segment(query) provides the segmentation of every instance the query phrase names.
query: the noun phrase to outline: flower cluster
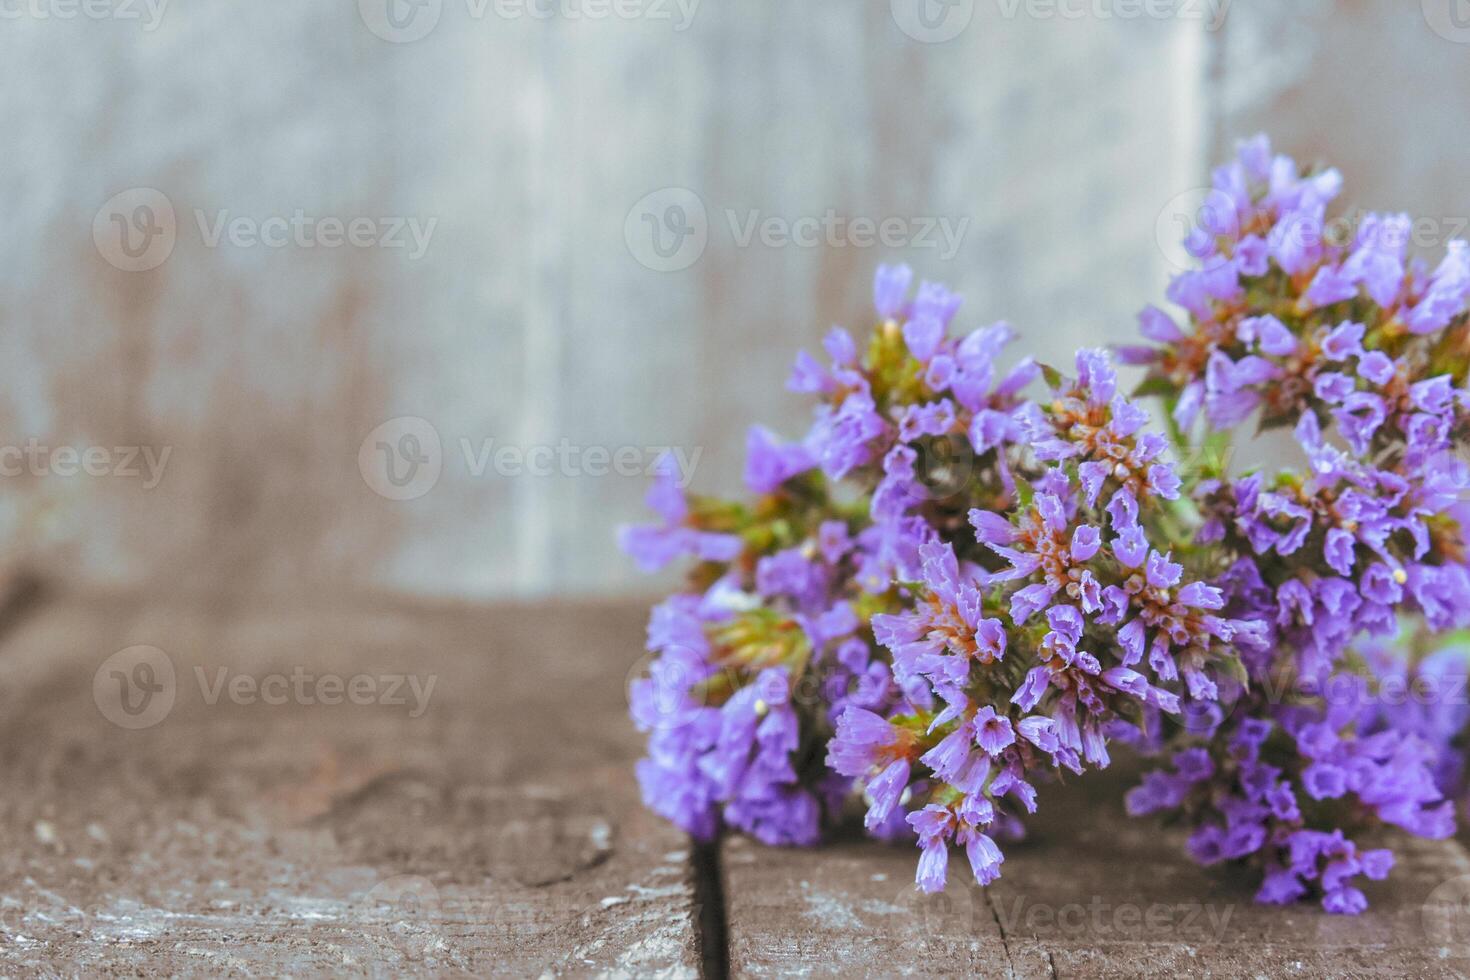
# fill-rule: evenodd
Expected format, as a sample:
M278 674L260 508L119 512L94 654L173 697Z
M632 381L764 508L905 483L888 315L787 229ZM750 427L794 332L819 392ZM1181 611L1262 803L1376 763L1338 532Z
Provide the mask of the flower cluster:
M1470 433L1470 247L1455 242L1437 267L1407 258L1404 217L1367 215L1349 241L1334 242L1327 215L1343 184L1336 171L1306 172L1256 139L1215 176L1215 193L1187 247L1200 263L1169 286L1180 317L1150 306L1140 318L1147 345L1122 348L1118 358L1147 372L1137 391L1125 395L1108 352L1080 350L1069 375L1025 358L1003 366L1014 331L1003 322L955 335L960 298L898 266L878 270L875 327L863 338L833 327L822 358L800 353L787 387L817 400L809 432L791 443L758 426L748 436L744 503L686 495L665 467L648 496L660 522L623 530L623 546L648 571L681 557L693 561L687 587L655 608L648 630L649 670L632 686L632 715L649 740L637 773L647 805L702 840L729 827L775 845L808 845L859 806L870 836L916 843L919 888L943 889L952 848L961 848L977 882L993 881L1048 778L1106 768L1121 744L1167 760L1125 799L1131 814L1174 813L1188 826L1188 853L1202 864L1249 861L1263 872L1259 900L1279 903L1317 894L1330 912L1359 912L1367 902L1356 883L1390 873L1392 853L1360 847L1358 832L1385 823L1428 838L1452 834L1470 707L1387 700L1383 692L1432 680L1444 691L1466 677L1465 647L1448 635L1470 625L1465 467L1457 455ZM1304 464L1278 472L1232 468L1231 431L1250 420L1293 431Z
M1443 648L1415 663L1402 656L1412 644L1369 641L1354 654L1355 670L1330 674L1322 685L1306 683L1289 693L1271 685L1215 730L1204 744L1175 751L1168 768L1152 772L1125 799L1134 816L1181 808L1195 820L1187 851L1203 865L1248 858L1259 861L1265 876L1256 898L1267 903L1288 903L1304 896L1315 883L1328 911L1356 913L1366 907L1366 898L1351 882L1358 874L1374 880L1384 878L1394 861L1390 850L1361 850L1348 834L1375 821L1435 840L1455 833L1453 795L1462 775L1463 751L1455 742L1466 730L1470 704L1465 701L1466 651L1462 646Z
M1392 855L1358 851L1349 835L1385 822L1429 838L1452 834L1463 713L1442 708L1417 719L1374 705L1385 679L1404 676L1408 634L1427 642L1470 624L1470 579L1465 546L1467 471L1458 451L1465 444L1470 318L1470 250L1456 241L1436 269L1405 259L1407 217L1366 215L1351 245L1331 245L1325 211L1342 184L1336 173L1305 174L1260 138L1242 146L1238 161L1216 172L1216 193L1232 202L1225 219L1189 241L1202 266L1177 278L1168 293L1188 315L1188 331L1154 306L1141 316L1143 332L1158 347L1129 349L1128 360L1150 366L1144 389L1162 396L1184 439L1202 411L1210 441L1254 417L1262 428L1291 427L1305 465L1277 473L1211 474L1190 488L1202 520L1195 541L1216 551L1229 567L1217 580L1232 614L1260 624L1265 643L1241 650L1250 682L1169 740L1174 766L1151 774L1127 799L1132 813L1179 810L1193 829L1188 850L1201 863L1248 860L1265 873L1259 900L1283 903L1316 892L1330 912L1359 912L1366 900L1349 880L1386 874ZM1436 678L1464 671L1464 652L1452 648L1437 662ZM1438 695L1463 698L1463 686L1438 685Z

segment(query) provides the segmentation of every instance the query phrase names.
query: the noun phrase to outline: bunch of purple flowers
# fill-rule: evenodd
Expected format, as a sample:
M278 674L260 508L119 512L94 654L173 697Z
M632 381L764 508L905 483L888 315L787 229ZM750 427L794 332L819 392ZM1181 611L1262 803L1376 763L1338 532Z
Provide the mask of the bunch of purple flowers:
M1258 138L1216 174L1212 206L1187 244L1200 263L1167 291L1185 323L1152 306L1140 318L1149 345L1122 349L1120 360L1148 371L1134 395L1125 395L1106 351L1080 350L1070 377L1027 359L1004 371L998 362L1015 333L1003 323L952 336L960 298L900 267L880 269L874 286L878 325L863 343L838 327L825 339L825 360L800 354L788 386L819 400L810 432L791 444L758 427L748 438L747 504L685 495L666 467L648 496L661 523L623 530L622 544L646 571L692 558L688 588L656 606L649 627L650 670L632 686L632 716L650 739L637 773L647 805L702 840L729 826L773 845L810 845L858 799L871 836L917 842L919 887L943 889L952 845L960 847L981 885L1000 874L1001 843L1021 833L1041 779L1108 766L1117 742L1169 760L1126 797L1130 813L1172 812L1190 827L1188 851L1199 862L1252 861L1264 874L1259 900L1284 903L1316 892L1330 912L1359 912L1366 904L1352 879L1387 875L1393 854L1358 847L1353 834L1385 822L1430 838L1452 834L1468 713L1461 705L1386 702L1384 689L1436 677L1441 694L1464 690L1465 656L1451 632L1470 626L1464 467L1456 453L1470 435L1470 248L1458 241L1435 269L1405 257L1407 217L1368 215L1351 244L1332 244L1326 214L1342 183L1335 172L1305 173ZM1231 430L1249 420L1294 431L1307 465L1274 473L1231 470ZM1161 401L1161 425L1139 398Z

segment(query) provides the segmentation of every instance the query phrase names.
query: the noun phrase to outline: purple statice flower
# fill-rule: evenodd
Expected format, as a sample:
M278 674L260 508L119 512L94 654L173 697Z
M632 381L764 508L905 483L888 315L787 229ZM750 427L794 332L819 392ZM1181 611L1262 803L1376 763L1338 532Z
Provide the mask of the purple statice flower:
M806 352L800 353L787 386L794 391L822 395L823 403L817 407L814 423L803 444L805 450L829 479L838 480L882 454L881 440L888 436L891 428L878 412L869 381L863 372L855 342L849 333L840 327L834 327L823 341L832 366L827 368Z
M807 448L799 444L783 445L773 433L761 426L753 426L749 431L747 442L747 459L745 473L745 485L751 492L764 494L776 492L787 481L812 469L816 463Z
M1128 362L1149 365L1149 388L1172 397L1175 421L1188 430L1202 408L1215 429L1231 429L1259 411L1264 425L1293 425L1307 410L1323 414L1335 408L1339 423L1360 456L1395 406L1357 388L1359 377L1382 385L1386 367L1413 338L1437 335L1470 316L1470 243L1451 241L1444 259L1432 272L1423 263L1405 258L1413 222L1406 214L1364 214L1350 243L1340 244L1328 233L1326 210L1342 189L1337 171L1305 172L1287 157L1273 155L1264 136L1242 144L1236 161L1216 171L1213 191L1186 246L1201 264L1173 279L1167 296L1185 311L1190 326L1180 326L1167 312L1151 306L1140 317L1140 331L1155 347L1129 348Z
M968 435L976 453L983 454L1018 441L1022 435L1015 416L1020 391L1038 374L1035 364L1027 359L1002 376L994 362L1014 334L1004 323L982 328L960 339L947 336L961 298L939 284L922 282L911 299L907 294L914 277L908 267L880 267L874 286L881 342L863 360L849 334L835 327L825 343L832 365L827 369L809 355L800 354L789 387L823 397L802 448L829 479L840 480L881 462L884 484L876 494L877 520L891 520L935 495L915 474L916 464L932 451L932 440ZM805 461L793 450L787 470Z
M760 558L756 565L755 581L757 594L768 600L785 598L796 611L808 614L822 609L827 600L832 582L832 570L819 553L810 553L807 547L782 550Z
M913 272L907 265L880 266L875 274L874 295L874 306L881 320L886 321L894 321L902 316L907 305L908 297L913 278Z
M1408 214L1384 215L1372 213L1365 215L1359 226L1354 247L1342 263L1338 275L1354 287L1349 297L1360 287L1379 307L1391 308L1398 299L1405 284L1406 268L1405 256L1412 228L1412 220Z
M1180 328L1166 312L1150 306L1139 320L1145 337L1161 346L1150 352L1134 351L1129 362L1152 364L1151 378L1169 386L1177 397L1175 417L1180 426L1188 429L1203 404L1206 368L1218 351L1230 353L1233 364L1252 342L1239 334L1250 316L1241 312L1247 285L1265 278L1275 266L1312 295L1310 302L1340 301L1353 291L1352 281L1336 272L1341 253L1326 237L1326 207L1340 194L1341 176L1334 170L1306 174L1289 158L1274 154L1265 136L1242 143L1236 160L1214 172L1212 192L1196 217L1200 220L1184 244L1201 266L1179 274L1169 285L1168 298L1186 311L1194 327L1193 332ZM1245 411L1249 397L1238 390L1220 393L1217 411L1229 415ZM1288 338L1274 331L1261 342L1284 350ZM1233 373L1217 368L1217 378L1229 387L1238 380Z
M1460 638L1434 645L1434 651L1416 659L1410 656L1411 638L1404 632L1392 639L1372 639L1355 645L1371 677L1371 687L1365 688L1351 723L1355 730L1369 737L1389 732L1420 741L1432 750L1434 761L1428 764L1436 788L1445 799L1461 799L1466 793L1466 750L1470 737L1470 650Z
M921 851L916 881L922 891L933 893L944 890L950 843L963 847L976 881L986 886L1000 876L999 867L1004 858L996 843L986 832L995 820L993 809L982 798L968 797L958 803L949 805L931 804L907 818L917 834Z
M832 363L830 370L805 351L800 352L787 383L789 389L797 392L829 396L844 388L858 385L862 379L856 345L851 335L842 327L832 327L824 339L823 346Z
M1217 349L1211 355L1207 365L1205 385L1205 413L1212 427L1219 429L1228 429L1240 424L1253 414L1262 402L1261 388L1281 380L1284 375L1282 369L1268 359L1254 355L1247 355L1236 361Z
M868 641L852 635L838 642L826 659L822 693L829 718L835 727L848 708L856 708L886 717L900 704L902 693L893 679L891 667L883 657L877 656Z
M863 388L848 392L836 406L822 406L805 444L829 479L840 480L854 470L871 462L881 453L876 444L890 435L890 427L878 413L876 405L863 380Z
M921 516L911 515L890 520L878 520L858 534L855 561L858 568L855 581L865 591L875 595L887 592L894 582L918 580L922 574L921 548L927 543L938 540L938 534Z
M1346 675L1332 675L1322 683L1316 706L1300 702L1280 703L1257 694L1237 708L1208 744L1174 755L1173 768L1153 771L1126 798L1131 815L1186 809L1196 824L1187 844L1191 858L1204 865L1252 859L1267 869L1256 900L1268 903L1293 902L1316 890L1329 913L1355 914L1367 907L1364 897L1349 882L1360 875L1376 880L1386 876L1394 860L1390 851L1364 851L1345 836L1346 828L1322 829L1307 822L1305 811L1317 801L1334 800L1342 812L1393 824L1418 835L1439 838L1454 833L1453 807L1435 781L1434 767L1449 747L1444 735L1435 735L1437 744L1414 734L1376 726L1372 721L1380 707L1365 699L1368 684L1349 683Z
M895 675L902 680L919 675L927 676L942 668L941 682L947 690L968 680L970 659L983 664L1005 657L1006 634L999 621L982 616L983 598L980 589L980 571L973 566L960 566L950 545L933 542L920 546L921 576L927 591L926 600L907 613L875 615L872 626L878 642L893 651ZM955 657L948 656L949 651L961 654Z
M1078 380L1069 386L1059 387L1048 408L1029 404L1021 417L1033 452L1040 461L1074 463L1089 506L1098 500L1106 486L1125 489L1137 500L1177 498L1180 484L1177 473L1163 458L1168 442L1160 433L1145 428L1150 419L1145 409L1118 393L1116 374L1105 351L1084 349L1077 354Z
M647 505L662 518L662 524L627 526L619 529L619 545L646 572L657 571L678 558L692 556L704 561L727 563L733 561L741 554L742 544L739 536L702 530L692 524L689 504L678 482L678 473L672 457L665 455L655 462L655 479L646 496Z
M634 681L631 691L632 714L640 729L649 733L648 754L636 766L645 804L698 839L711 840L722 821L772 845L811 845L819 836L821 810L815 795L802 783L792 759L800 740L800 720L790 697L791 677L787 667L763 669L717 707L706 692L720 688L709 683L716 675L739 684L739 677L714 665L708 628L730 618L715 588L706 596L677 595L656 608L649 628L649 648L657 654L647 678Z
M1457 240L1449 243L1446 256L1432 275L1413 285L1409 290L1410 298L1401 317L1412 335L1428 335L1443 330L1455 319L1463 317L1470 302L1470 243Z
M919 888L943 888L953 847L962 849L978 882L992 882L1044 779L1110 765L1113 739L1168 760L1126 796L1130 813L1181 812L1189 826L1187 851L1199 863L1249 862L1264 871L1258 900L1282 903L1313 895L1331 912L1356 913L1367 903L1358 881L1387 875L1393 854L1361 847L1354 834L1385 823L1428 838L1451 834L1470 708L1385 699L1393 685L1464 681L1465 657L1444 634L1470 625L1470 473L1459 450L1470 432L1470 246L1456 241L1437 267L1407 256L1405 215L1365 215L1350 242L1326 235L1327 210L1342 190L1336 171L1305 171L1258 137L1214 175L1212 198L1185 246L1199 263L1168 285L1174 313L1151 305L1138 319L1146 343L1119 356L1148 375L1130 398L1104 351L1079 350L1071 380L1028 359L1005 371L1000 360L1016 332L1002 322L951 337L961 298L901 266L880 268L873 285L876 328L863 339L833 327L822 359L801 353L787 386L818 401L809 432L793 445L758 427L747 437L749 505L686 497L666 464L648 495L660 523L622 531L624 547L650 571L684 556L696 558L687 590L658 606L649 627L649 674L630 688L632 715L649 740L637 773L648 805L702 840L728 827L773 844L807 844L859 794L871 837L917 843ZM1236 474L1227 464L1229 431L1247 422L1292 429L1305 461L1293 470ZM1170 441L1135 396L1161 395L1178 452L1202 451L1186 473L1169 462ZM1044 375L1051 392L1031 402L1025 389ZM1409 644L1392 640L1406 621L1419 631Z
M1309 477L1304 480L1289 474L1268 485L1259 474L1209 487L1203 502L1208 516L1224 530L1228 544L1244 556L1272 556L1273 584L1259 583L1269 597L1253 611L1271 624L1277 644L1298 651L1299 664L1313 675L1334 664L1359 634L1392 634L1398 613L1422 614L1436 631L1470 624L1470 577L1461 559L1446 561L1445 549L1463 555L1460 545L1435 532L1453 513L1465 488L1465 471L1446 453L1428 447L1416 465L1414 452L1399 455L1397 471L1365 463L1327 441L1312 413L1298 421L1296 439L1307 453Z
M819 838L820 807L811 791L801 787L790 757L800 744L799 718L790 702L790 675L785 668L767 668L720 707L721 729L712 751L699 758L700 773L713 781L717 799L725 802L724 817L729 824L770 845L813 845Z
M1060 459L1061 465L1039 470L1031 484L1033 499L1012 518L978 508L970 514L977 540L1005 564L996 571L958 559L953 545L934 541L921 546L922 571L911 607L872 618L874 638L892 652L895 678L907 688L923 688L936 708L903 722L916 738L904 756L910 798L924 804L908 817L923 850L917 882L926 891L943 887L949 845L979 848L975 873L983 883L998 873L989 829L1006 807L1035 808L1034 780L1062 768L1077 772L1110 764L1107 730L1118 718L1142 719L1148 712L1176 712L1180 702L1172 681L1198 701L1215 696L1214 661L1254 626L1217 615L1225 600L1218 589L1185 578L1183 567L1150 546L1133 488L1159 499L1176 486L1158 448L1140 439L1143 422L1120 395L1107 356L1087 351L1079 360L1079 377L1050 410L1086 419L1069 426L1054 423L1047 440L1033 439L1036 457ZM892 719L882 728L870 717L852 715L838 730L829 760L860 778L902 769L876 751L896 744ZM1110 458L1130 461L1110 468L1088 489L1077 475L1110 449L1120 447ZM883 782L881 795L870 792L869 824L889 818L895 788ZM1046 432L1047 414L1037 409L1030 422L1034 432ZM1039 634L1028 627L1039 615L1046 625ZM1106 506L1096 498L1109 489Z
M851 705L837 718L836 732L828 748L827 765L834 771L862 783L869 805L866 820L869 829L884 824L899 804L909 785L912 766L916 758L917 740L913 731L893 724L874 712Z

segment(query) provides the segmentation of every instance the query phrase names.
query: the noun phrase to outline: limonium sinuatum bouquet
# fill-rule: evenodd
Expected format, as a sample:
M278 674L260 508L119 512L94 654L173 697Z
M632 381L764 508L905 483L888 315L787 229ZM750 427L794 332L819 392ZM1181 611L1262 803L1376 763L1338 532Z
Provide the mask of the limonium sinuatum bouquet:
M855 799L872 837L916 844L918 888L942 890L955 852L982 885L1001 874L1005 844L1021 835L1042 781L1106 768L1123 747L1156 762L1119 805L1141 818L1160 813L1188 828L1187 851L1198 863L1245 862L1259 870L1263 903L1317 897L1330 912L1357 913L1367 904L1355 881L1389 874L1393 853L1361 845L1362 834L1384 824L1435 839L1454 833L1468 716L1463 697L1470 604L1465 467L1458 452L1470 436L1470 246L1456 240L1436 263L1407 258L1408 216L1366 214L1347 236L1332 234L1341 178L1334 169L1305 170L1257 137L1219 171L1187 249L1196 261L1139 320L1144 343L1115 350L1083 349L1062 370L1005 355L1017 333L1004 323L958 331L959 296L895 266L877 272L875 328L862 339L834 327L821 358L799 354L788 387L816 400L811 430L791 443L760 427L749 433L743 502L688 495L665 465L648 494L658 522L622 530L622 545L645 571L688 559L688 586L654 608L648 630L651 667L632 687L632 716L649 739L636 773L647 805L700 840L731 828L771 845L814 845ZM1248 427L1289 431L1299 458L1284 470L1239 467L1234 447ZM1412 687L1446 696L1390 699L1383 692ZM1124 389L1118 366L1142 369L1142 384Z

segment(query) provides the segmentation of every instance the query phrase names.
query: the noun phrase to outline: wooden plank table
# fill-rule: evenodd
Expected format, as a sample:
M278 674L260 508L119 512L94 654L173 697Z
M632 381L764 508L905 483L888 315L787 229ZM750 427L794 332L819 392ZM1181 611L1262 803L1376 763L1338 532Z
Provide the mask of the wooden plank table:
M1201 870L1183 858L1181 835L1122 815L1122 773L1045 791L1027 842L1009 846L1001 879L984 889L963 881L969 874L960 854L951 859L951 882L945 894L924 898L913 891L914 856L910 847L884 847L853 838L822 851L778 854L736 838L725 843L723 872L729 921L729 957L732 973L757 976L888 973L1014 977L1470 977L1470 859L1461 843L1392 838L1400 860L1388 882L1367 884L1370 912L1355 918L1332 916L1311 903L1283 908L1254 905L1247 876Z
M643 613L627 606L473 610L385 603L240 608L67 601L32 612L0 642L0 835L0 974L254 975L698 975L699 965L689 847L684 837L641 808L630 769L640 741L627 720L622 681L639 655ZM173 707L152 725L130 731L107 720L99 703L117 713L111 675L94 698L94 675L110 656L142 643L164 650L175 668ZM157 689L164 678L137 674L123 658L123 676ZM399 675L419 679L424 711L407 684L388 690ZM140 684L133 685L131 708L143 706Z
M119 599L64 599L34 608L0 639L0 975L696 975L1265 976L1470 976L1470 860L1462 843L1400 842L1400 865L1388 882L1367 886L1373 909L1356 920L1329 916L1312 906L1257 908L1244 877L1201 871L1180 857L1178 834L1121 816L1118 776L1048 789L1028 842L1010 847L1003 878L987 890L963 885L961 872L942 897L913 892L914 852L846 836L817 851L766 850L738 837L702 851L640 807L630 770L642 742L625 718L624 682L640 657L643 609L624 605L545 605L484 609L391 602L292 603L286 606L173 604Z

